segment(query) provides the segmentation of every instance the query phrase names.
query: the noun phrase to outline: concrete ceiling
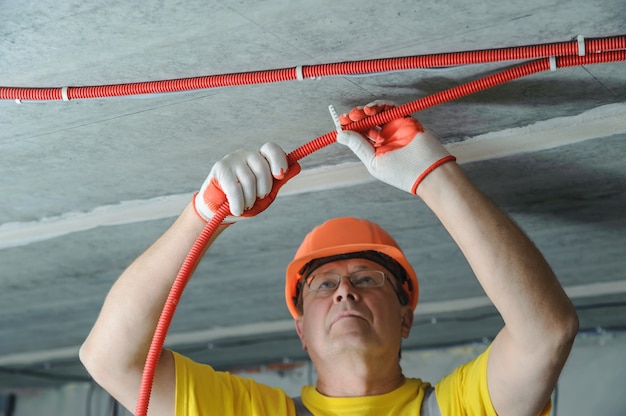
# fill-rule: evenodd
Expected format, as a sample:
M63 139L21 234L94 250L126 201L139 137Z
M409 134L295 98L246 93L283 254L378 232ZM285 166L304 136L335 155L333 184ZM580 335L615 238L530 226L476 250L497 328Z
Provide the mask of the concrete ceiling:
M342 76L156 95L62 101L0 100L0 388L48 385L87 377L77 359L77 350L95 320L104 297L119 273L163 231L201 184L213 163L235 148L258 148L267 141L275 141L290 151L334 128L326 107L332 103L340 112L381 97L403 103L476 79L515 64L506 62L362 76ZM388 57L430 54L567 41L578 35L602 37L626 34L626 0L434 1L391 0L386 2L249 0L128 2L3 0L0 18L0 85L15 87L91 86L179 78ZM476 183L519 222L542 250L578 307L584 332L626 326L626 104L626 63L621 62L548 70L416 114L457 156ZM421 301L408 347L426 347L490 339L501 325L463 258L432 214L416 198L371 180L349 152L334 144L302 160L304 172L292 181L274 205L261 216L232 227L213 246L189 284L172 325L168 345L221 369L304 358L283 300L284 269L307 230L327 218L342 215L364 216L381 223L396 237L415 266L421 281Z

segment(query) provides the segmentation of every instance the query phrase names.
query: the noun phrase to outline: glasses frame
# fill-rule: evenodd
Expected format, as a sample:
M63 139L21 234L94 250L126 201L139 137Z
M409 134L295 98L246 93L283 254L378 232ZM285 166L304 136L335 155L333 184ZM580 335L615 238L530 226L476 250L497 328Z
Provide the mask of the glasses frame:
M363 270L359 270L347 275L342 275L338 273L329 272L321 273L320 274L333 274L337 276L337 286L332 289L325 290L311 289L310 284L313 279L319 274L311 274L303 279L304 284L311 293L326 293L329 295L336 291L344 277L347 277L352 287L361 290L377 289L384 286L385 281L388 281L401 304L403 304L403 297L401 293L391 280L388 274L380 270L368 269ZM350 278L352 276L356 273L367 272L374 272L381 273L383 276L382 285L365 288L359 288L355 286Z
M305 278L304 281L310 292L319 293L330 293L334 292L338 288L341 283L341 280L346 276L351 285L356 289L376 289L385 285L385 280L389 280L389 276L381 270L367 269L363 270L358 270L349 274L345 274L343 275L338 273L330 272L319 273L310 275ZM352 276L358 273L363 273L372 272L380 273L383 277L383 278L380 284L376 286L364 287L360 287L356 286L352 280ZM311 283L316 277L322 275L332 275L337 276L337 279L335 280L336 286L331 289L311 289ZM393 287L393 284L390 285Z

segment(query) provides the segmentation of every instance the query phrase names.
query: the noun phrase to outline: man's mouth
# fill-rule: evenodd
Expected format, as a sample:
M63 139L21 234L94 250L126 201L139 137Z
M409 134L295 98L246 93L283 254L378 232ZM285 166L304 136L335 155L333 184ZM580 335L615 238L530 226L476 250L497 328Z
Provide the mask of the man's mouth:
M333 324L341 320L348 319L356 319L365 320L365 318L361 315L353 311L346 311L339 313L333 320Z

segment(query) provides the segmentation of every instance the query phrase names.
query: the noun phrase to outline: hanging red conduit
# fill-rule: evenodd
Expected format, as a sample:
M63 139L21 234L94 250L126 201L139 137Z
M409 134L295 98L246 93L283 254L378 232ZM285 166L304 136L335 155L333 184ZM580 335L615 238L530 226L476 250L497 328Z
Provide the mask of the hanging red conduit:
M508 59L519 59L537 48L542 51L546 48L552 52L556 48L569 52L569 56L556 56L551 53L546 55L554 57L535 60L501 72L424 97L344 127L349 130L362 131L403 116L489 88L519 78L539 72L564 67L621 61L626 60L626 51L621 49L626 49L626 37L617 37L606 40L586 40L593 53L585 46L586 52L584 56L578 56L579 50L577 42L575 48L568 44L544 45L539 47L517 48L510 54ZM227 201L218 210L213 218L204 229L189 252L179 272L168 297L157 326L148 354L136 407L136 415L147 415L151 390L155 372L169 326L184 289L200 259L206 245L223 219L230 213ZM332 131L301 146L288 154L289 165L332 143L336 140L337 131ZM337 75L347 69L336 69L334 65L346 65L350 73L370 72L370 63L386 60L367 61L366 70L360 65L357 70L352 68L356 63L321 65L326 75ZM428 58L438 66L457 65L461 54L447 54L438 58L434 55ZM478 63L478 55L485 57L491 62L506 54L502 49L493 51L479 51L476 56L470 52L472 63ZM318 74L309 72L303 68L306 77L318 76ZM378 62L372 72L381 72Z
M587 39L579 38L573 41L547 44L485 50L367 60L350 62L335 63L269 70L205 76L168 80L163 80L121 84L93 86L39 88L15 87L0 87L0 99L25 100L66 100L112 97L144 94L167 93L212 88L263 83L268 83L329 76L361 74L404 70L422 68L433 68L482 63L533 59L564 56L590 55L626 49L626 34L614 37Z

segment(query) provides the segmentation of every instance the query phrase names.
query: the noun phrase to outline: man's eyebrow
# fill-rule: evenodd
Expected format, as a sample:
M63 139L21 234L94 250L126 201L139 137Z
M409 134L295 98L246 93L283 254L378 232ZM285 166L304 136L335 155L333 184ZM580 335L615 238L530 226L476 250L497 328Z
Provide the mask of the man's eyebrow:
M375 268L370 265L369 265L362 264L358 265L354 268L360 271L361 270L374 270Z
M378 270L384 267L377 264L375 266L368 264L362 263L360 263L355 266L354 267L352 272L367 270ZM332 273L341 274L337 272L337 268L335 266L331 266L331 267L327 269L320 272L314 272L310 274L313 275L321 273ZM324 266L320 266L321 269ZM363 260L367 261L366 259Z

